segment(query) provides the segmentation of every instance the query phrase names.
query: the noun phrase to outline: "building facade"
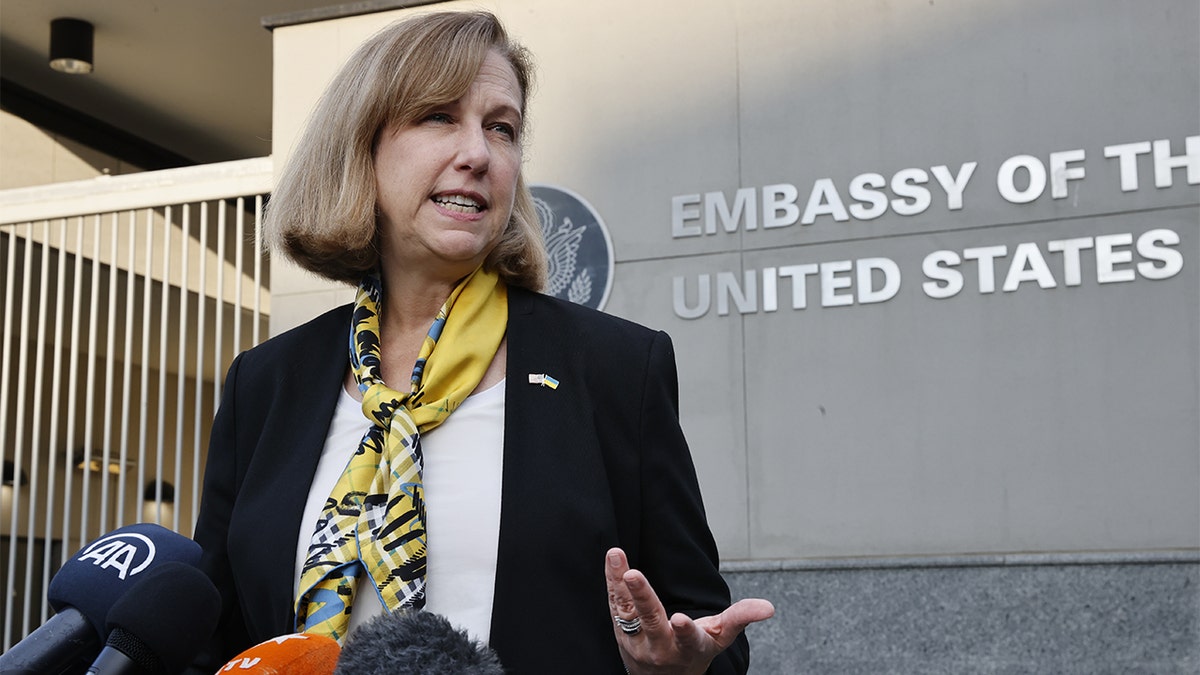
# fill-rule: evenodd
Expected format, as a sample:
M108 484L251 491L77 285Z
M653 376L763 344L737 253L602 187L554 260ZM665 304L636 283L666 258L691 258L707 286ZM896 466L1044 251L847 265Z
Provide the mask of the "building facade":
M588 4L535 0L436 3L436 9L490 9L533 54L538 68L525 168L527 179L580 197L607 231L613 261L603 310L671 333L677 351L682 414L726 573L736 596L769 597L780 610L774 620L751 628L755 673L1193 672L1200 667L1200 120L1200 3L1193 1L1066 0L1006 2L713 0ZM274 23L273 166L279 169L325 83L359 43L389 22L431 7ZM270 274L270 333L277 333L352 298L350 289L325 283L276 258Z
M538 64L526 174L532 182L561 186L586 197L610 231L616 258L607 311L670 332L678 352L683 417L725 564L736 594L771 597L781 608L775 621L753 628L758 672L1180 672L1199 666L1196 581L1200 525L1198 205L1200 201L1200 13L1196 2L834 2L606 3L604 7L533 0L484 2L533 53ZM275 146L276 168L328 77L365 36L416 9L276 28ZM349 296L277 264L272 326L288 325Z

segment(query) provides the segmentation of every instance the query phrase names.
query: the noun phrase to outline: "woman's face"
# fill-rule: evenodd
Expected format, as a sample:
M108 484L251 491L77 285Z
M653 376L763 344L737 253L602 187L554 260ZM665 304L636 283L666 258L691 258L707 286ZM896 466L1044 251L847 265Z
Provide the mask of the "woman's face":
M496 52L490 52L468 91L458 100L434 109L413 123L385 127L376 146L374 159L381 244L381 263L386 274L388 270L424 273L451 280L467 275L483 261L499 241L511 216L521 161L521 91L510 63Z

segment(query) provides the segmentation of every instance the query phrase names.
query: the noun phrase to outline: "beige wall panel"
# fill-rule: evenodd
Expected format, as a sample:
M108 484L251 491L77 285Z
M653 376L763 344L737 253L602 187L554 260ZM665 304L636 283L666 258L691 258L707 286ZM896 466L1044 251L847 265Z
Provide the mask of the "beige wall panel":
M0 111L0 172L0 189L27 187L94 178L101 175L115 175L140 171L137 167L119 161L108 155L63 137L50 134L6 111Z
M54 140L52 136L38 129L24 120L5 111L0 111L0 151L4 159L0 163L0 189L6 189L45 184L54 182Z
M337 306L353 301L355 291L346 285L335 285L330 281L327 290L310 290L294 293L285 293L273 292L270 322L270 335L276 335L316 317ZM312 276L292 266L290 275L303 275Z
M736 25L729 3L636 2L628 0L605 4L603 12L588 4L540 1L499 3L500 15L513 35L533 52L538 68L537 86L531 103L532 141L525 174L534 182L562 185L583 194L603 216L612 234L618 261L718 251L723 243L698 238L680 242L671 239L671 195L717 189L739 182Z
M723 556L760 558L1175 548L1200 546L1195 415L1197 407L1197 187L1176 167L1171 187L1154 188L1150 154L1138 158L1142 189L1121 191L1117 162L1104 157L1105 146L1168 138L1175 156L1196 133L1195 24L1177 20L1180 3L1151 7L1115 2L930 3L920 0L850 3L625 1L596 6L540 0L498 0L490 4L452 3L277 30L276 155L280 158L336 65L373 30L413 11L483 7L495 10L539 64L525 172L530 181L569 187L593 204L612 234L618 267L607 311L671 333L678 350L682 413ZM986 294L971 286L955 297L937 301L922 294L922 258L931 251L1129 232L1135 234L1166 227L1181 235L1182 272L1167 279L1065 287L1059 253L1051 256L1059 286ZM737 189L794 184L802 210L816 180L828 178L843 192L854 176L944 165L956 172L967 162L978 163L957 210L932 183L932 204L919 213L835 223L828 215L811 224L679 238L671 236L671 197L717 191L731 202ZM870 306L822 307L812 287L805 310L762 308L685 320L672 309L672 279L679 275L695 288L699 275L873 256L893 257L905 274L898 296ZM1008 157L1085 150L1086 179L1072 180L1067 196L1017 204L1000 198L997 170ZM273 290L306 319L346 297L282 270ZM1164 63L1191 64L1181 77ZM1085 258L1085 274L1096 275L1094 258Z
M881 256L895 261L904 275L899 294L884 303L821 308L815 281L810 279L807 309L791 309L789 290L781 289L779 311L746 316L747 403L753 557L942 554L1052 550L1099 551L1195 547L1200 544L1200 518L1195 483L1200 467L1195 441L1197 319L1174 300L1198 285L1194 266L1169 279L1097 284L1095 262L1083 258L1081 286L1042 289L1030 281L1009 292L980 293L970 277L962 293L944 300L927 297L922 288L921 259L935 248L956 249L975 242L973 232L941 236L933 246L922 236L873 241L871 246L835 244L778 249L747 255L747 267L755 268ZM1118 216L1057 225L1053 238L1145 231L1137 221ZM989 231L990 241L1010 247L1047 238L1034 226ZM1187 258L1200 254L1200 242L1186 224L1195 213L1180 209L1168 223L1184 236L1179 249Z
M1154 67L1193 61L1186 46L1196 44L1194 27L1175 19L1168 2L1154 8L1126 3L1105 3L1101 11L1081 0L1001 3L936 3L902 0L874 3L868 12L856 3L771 3L770 12L753 0L738 0L739 44L740 146L744 187L788 182L799 188L798 204L802 209L816 180L830 177L848 204L847 186L854 176L874 171L889 180L900 170L945 165L955 172L966 162L978 162L964 195L965 208L949 211L945 194L931 177L932 207L916 216L898 215L891 209L876 219L838 222L821 215L813 225L797 225L745 235L747 245L760 247L889 236L899 231L957 229L1196 203L1196 187L1188 185L1180 169L1171 188L1146 189L1154 174L1148 152L1139 158L1142 190L1122 193L1117 160L1104 158L1104 146L1166 138L1175 154L1184 154L1184 137L1196 134L1196 106L1164 104L1174 100L1194 102L1200 91L1187 75L1169 76ZM1048 164L1051 152L1084 150L1086 178L1070 181L1067 197L1052 199L1048 191L1033 203L1013 204L999 197L997 169L1010 157L1027 153ZM1141 58L1131 60L1124 50L1143 51Z
M667 332L673 340L680 383L680 418L690 446L704 496L709 522L724 559L749 558L746 428L746 415L743 374L743 341L741 323L735 320L709 323L702 332L695 330L695 323L674 316L671 310L672 277L698 265L716 268L735 268L740 264L736 253L673 260L626 263L619 265L615 273L622 282L614 286L606 311Z
M65 138L51 134L8 112L0 111L0 155L4 156L0 164L0 189L27 187L94 178L101 175L116 175L139 170L135 167L121 162L112 157Z

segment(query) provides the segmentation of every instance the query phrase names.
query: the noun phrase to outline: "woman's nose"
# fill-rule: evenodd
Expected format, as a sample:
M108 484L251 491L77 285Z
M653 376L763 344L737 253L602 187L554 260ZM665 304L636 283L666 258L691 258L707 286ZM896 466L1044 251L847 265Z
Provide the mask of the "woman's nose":
M457 168L479 174L485 173L488 169L490 162L490 148L484 130L480 128L463 127L458 143L458 148Z

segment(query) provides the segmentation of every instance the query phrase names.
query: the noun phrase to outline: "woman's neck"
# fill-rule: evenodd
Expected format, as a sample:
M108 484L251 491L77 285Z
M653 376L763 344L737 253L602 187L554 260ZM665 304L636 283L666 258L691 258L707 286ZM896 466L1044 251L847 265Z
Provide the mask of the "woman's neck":
M385 273L383 279L383 301L384 305L381 309L381 331L385 334L389 332L409 333L417 331L421 332L422 338L432 324L437 314L461 279L430 278L411 274Z
M381 361L383 379L395 388L406 385L428 332L441 308L457 285L458 280L432 279L411 274L385 274L380 321Z

